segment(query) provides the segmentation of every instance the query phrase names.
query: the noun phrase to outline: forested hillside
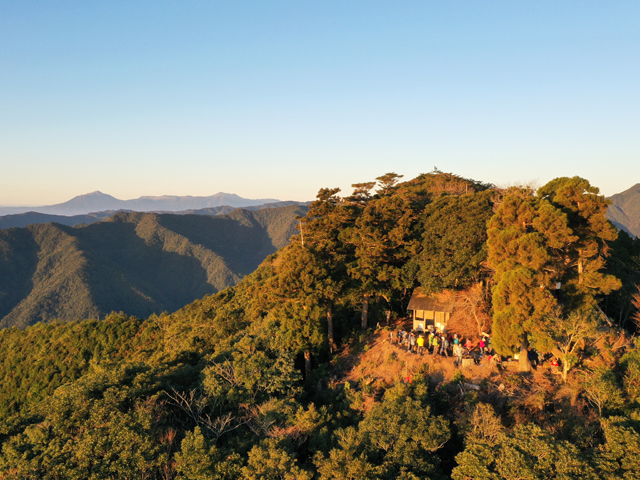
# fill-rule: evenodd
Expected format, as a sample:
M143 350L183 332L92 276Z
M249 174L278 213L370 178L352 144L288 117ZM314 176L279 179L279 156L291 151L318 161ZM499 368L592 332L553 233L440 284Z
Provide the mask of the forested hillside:
M52 223L0 231L0 326L26 326L39 321L61 320L65 321L103 316L113 311L121 311L141 317L164 311L174 311L195 299L233 285L256 268L266 257L285 245L295 231L296 217L306 212L306 207L291 206L257 211L236 210L225 216L181 215L165 215L121 212L102 222L74 228Z
M85 320L0 330L2 396L0 478L363 479L631 479L640 471L640 355L633 341L640 304L640 243L617 231L604 218L607 202L584 178L558 178L536 191L526 188L497 189L487 184L436 171L402 183L396 173L355 185L353 195L341 197L338 189L322 189L292 240L234 286L203 297L174 312L137 319L114 314L101 321ZM478 353L456 367L453 359L432 352L421 356L402 345L389 345L389 332L412 327L405 317L407 300L417 285L426 293L449 293L472 326L481 313L492 320L492 362ZM64 245L71 283L92 257L70 247L91 241L117 244L107 236L110 222L134 231L139 242L193 251L227 239L225 231L191 227L187 217L142 216L120 215L88 235L61 231L56 244ZM234 212L238 231L267 223L272 212L244 212ZM29 230L8 230L26 245L38 241ZM135 262L114 247L110 261ZM277 239L277 221L263 233ZM465 334L476 345L481 332Z

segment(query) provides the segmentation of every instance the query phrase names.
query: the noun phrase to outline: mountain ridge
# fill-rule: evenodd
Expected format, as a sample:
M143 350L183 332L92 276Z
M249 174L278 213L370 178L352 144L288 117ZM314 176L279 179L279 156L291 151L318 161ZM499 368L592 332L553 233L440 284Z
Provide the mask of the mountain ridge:
M21 227L25 227L31 224L51 223L51 222L69 226L74 226L82 224L89 224L105 220L116 213L121 212L133 212L133 210L125 210L109 210L94 212L82 215L56 215L34 212L34 211L17 214L11 214L0 216L0 230L10 228ZM249 210L257 210L269 208L279 208L293 205L304 206L309 202L283 201L284 202L268 203L260 205L241 207L234 207L226 205L197 209L191 209L176 211L163 211L163 210L147 212L150 213L184 215L190 214L201 215L221 215L229 213L237 208L243 208Z
M178 211L216 207L226 205L238 208L280 202L276 199L247 199L234 194L220 192L209 196L143 196L136 199L121 200L100 191L96 191L77 196L65 202L52 205L32 207L0 207L0 215L18 214L30 212L58 215L84 215L94 212L112 210L155 211L159 210L170 211Z

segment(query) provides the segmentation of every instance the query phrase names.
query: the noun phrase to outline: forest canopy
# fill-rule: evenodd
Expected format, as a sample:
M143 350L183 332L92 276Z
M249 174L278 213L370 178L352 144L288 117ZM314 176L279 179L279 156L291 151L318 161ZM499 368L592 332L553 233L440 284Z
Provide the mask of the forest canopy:
M505 189L437 170L407 181L394 172L354 186L353 194L342 197L338 188L321 189L290 241L235 286L206 296L178 310L141 319L117 312L100 321L84 319L0 330L0 395L0 478L369 479L635 478L640 470L640 355L633 342L640 303L640 247L638 240L617 232L604 217L607 202L593 185L579 177L555 179L537 190L521 187ZM506 358L520 353L522 372L498 369L483 359L484 382L475 381L471 370L453 369L453 359L417 356L389 344L388 335L405 325L407 302L418 285L427 293L448 292L466 312L482 312L494 322L490 332L494 349ZM532 371L528 351L560 359L560 375L547 368ZM399 372L388 378L379 373L385 369Z

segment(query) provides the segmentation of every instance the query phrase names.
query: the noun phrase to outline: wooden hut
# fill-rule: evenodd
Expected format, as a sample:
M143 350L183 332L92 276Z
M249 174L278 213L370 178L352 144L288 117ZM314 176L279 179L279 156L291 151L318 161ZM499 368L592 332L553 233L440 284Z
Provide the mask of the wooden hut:
M408 306L408 310L412 311L413 327L414 330L422 330L435 329L436 331L445 332L454 307L454 296L445 293L438 295L425 295L419 287L414 290Z

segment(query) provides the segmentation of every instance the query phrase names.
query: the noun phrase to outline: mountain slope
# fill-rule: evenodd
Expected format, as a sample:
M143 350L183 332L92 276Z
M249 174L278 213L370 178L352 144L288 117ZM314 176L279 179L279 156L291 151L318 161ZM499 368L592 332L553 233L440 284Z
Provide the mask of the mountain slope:
M608 197L612 202L608 209L607 218L618 228L640 238L640 182L624 192Z
M306 207L290 206L256 211L236 210L229 215L211 216L119 212L105 221L77 227L49 224L31 225L25 228L0 230L0 327L18 326L23 327L39 321L64 320L91 318L113 311L121 311L141 317L164 311L174 311L193 300L233 285L256 268L266 257L285 245L295 229L297 215L304 215Z

